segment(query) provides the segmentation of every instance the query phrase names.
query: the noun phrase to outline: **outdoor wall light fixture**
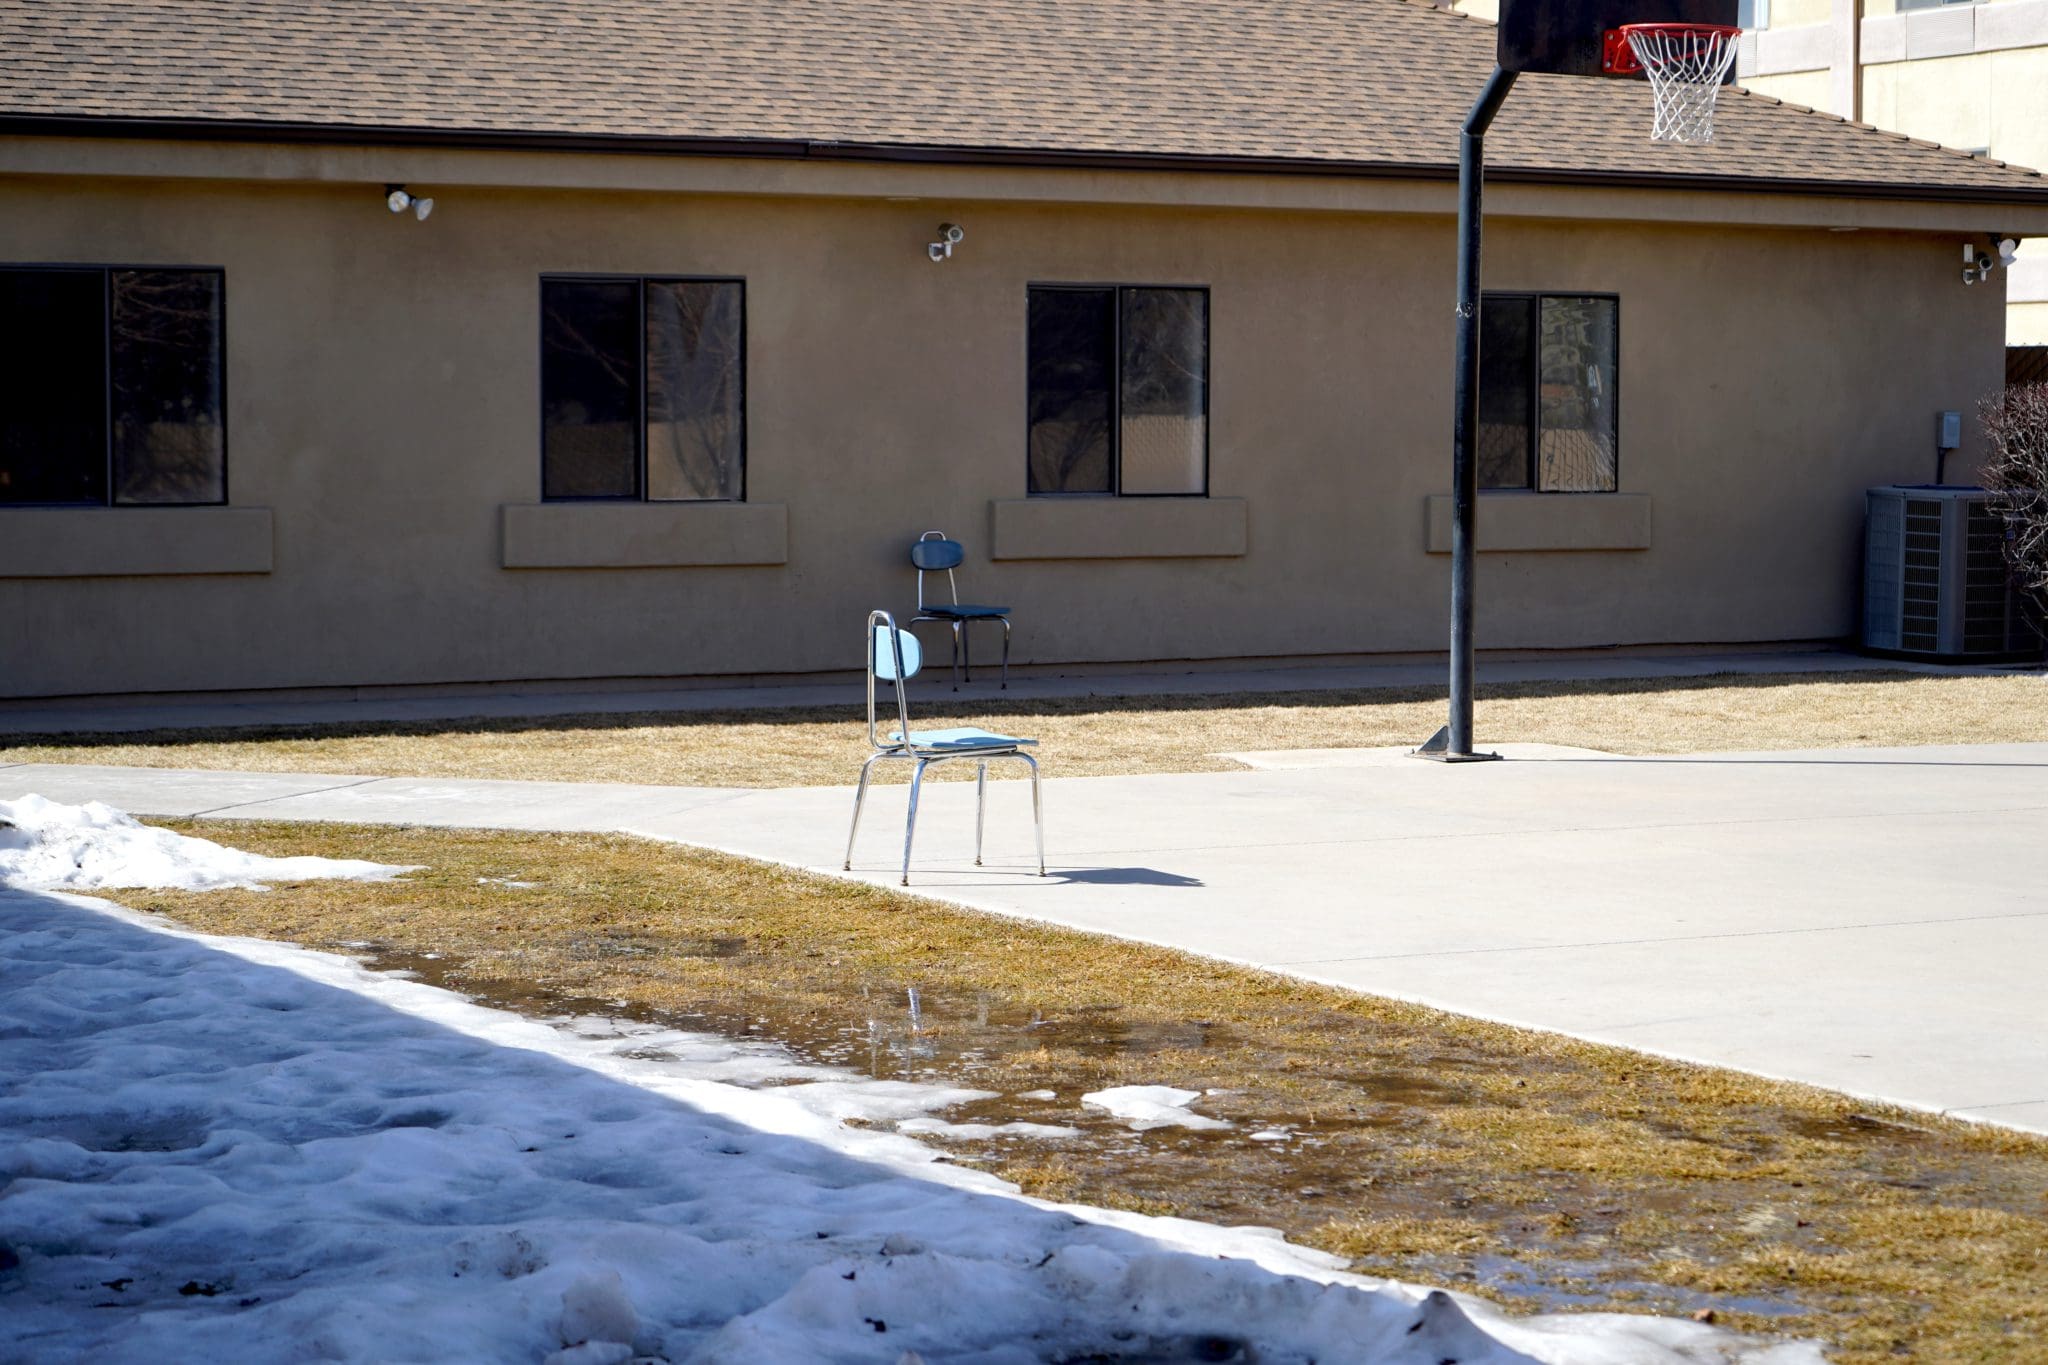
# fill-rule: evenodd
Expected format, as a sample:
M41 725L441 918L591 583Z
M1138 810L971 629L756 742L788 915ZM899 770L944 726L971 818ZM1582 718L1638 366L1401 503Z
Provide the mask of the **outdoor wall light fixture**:
M418 221L425 221L433 211L434 201L431 197L415 197L404 185L386 185L385 204L393 214L402 214L410 209Z
M936 264L951 259L955 248L964 238L964 229L952 223L942 223L938 228L939 240L929 243L927 249L929 259Z
M2012 267L2020 241L2012 237L1994 238L1995 257L1975 243L1966 241L1963 245L1964 266L1961 277L1966 286L1987 280L1993 270Z

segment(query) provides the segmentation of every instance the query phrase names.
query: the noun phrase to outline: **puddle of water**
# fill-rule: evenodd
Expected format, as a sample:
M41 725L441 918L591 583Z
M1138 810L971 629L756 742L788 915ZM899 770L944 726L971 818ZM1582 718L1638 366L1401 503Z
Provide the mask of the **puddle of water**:
M679 940L632 934L603 934L594 936L569 938L564 946L568 956L581 960L600 960L613 957L642 957L660 955L707 959L732 958L742 955L747 948L747 939L739 937L727 937Z
M1922 1144L1936 1135L1930 1130L1887 1119L1854 1113L1835 1117L1811 1118L1802 1117L1788 1120L1784 1126L1791 1132L1806 1138L1866 1146L1874 1140L1909 1145Z
M1700 1309L1793 1319L1809 1310L1792 1284L1781 1294L1705 1295L1642 1278L1644 1261L1663 1253L1711 1261L1733 1253L1728 1231L1767 1207L1773 1217L1741 1234L1740 1245L1810 1245L1816 1235L1789 1213L1803 1187L1747 1188L1709 1182L1602 1181L1565 1169L1511 1174L1464 1166L1441 1118L1463 1107L1524 1103L1481 1087L1508 1069L1527 1081L1527 1106L1550 1115L1545 1068L1572 1065L1384 1042L1360 1019L1307 1008L1283 1047L1244 1025L1138 1017L1117 1003L1047 1011L985 992L948 991L937 971L918 984L840 978L833 963L759 957L760 972L743 971L754 950L742 937L675 941L593 934L589 950L628 959L654 952L724 959L741 965L732 996L684 1000L666 1008L562 993L534 983L465 977L462 960L349 944L372 970L399 971L496 1007L542 1017L595 1016L773 1046L798 1060L889 1079L1001 1092L944 1110L932 1139L956 1162L999 1170L1051 1169L1042 1192L1227 1223L1273 1226L1300 1240L1331 1222L1463 1219L1486 1232L1476 1248L1367 1260L1369 1270L1472 1287L1532 1310L1618 1308L1687 1314ZM1659 1119L1646 1125L1665 1137L1767 1162L1782 1140L1800 1138L1845 1144L1858 1177L1910 1187L1977 1180L1975 1193L2036 1208L2045 1193L2039 1171L2016 1179L1948 1151L1938 1172L1912 1156L1935 1135L1859 1114L1820 1118L1770 1114L1732 1135ZM1085 1091L1134 1082L1211 1089L1193 1108L1234 1124L1230 1130L1155 1129L1141 1133L1079 1099ZM1190 1354L1209 1345L1153 1342L1071 1359L1138 1362L1244 1358ZM1620 1254L1624 1223L1654 1217L1669 1247ZM1000 1130L1015 1123L1069 1130L1069 1136ZM797 1077L766 1075L754 1084L787 1084Z

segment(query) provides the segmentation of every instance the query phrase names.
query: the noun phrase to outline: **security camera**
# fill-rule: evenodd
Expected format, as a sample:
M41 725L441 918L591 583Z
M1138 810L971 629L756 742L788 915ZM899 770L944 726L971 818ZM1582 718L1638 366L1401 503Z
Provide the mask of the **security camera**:
M943 241L950 245L956 245L964 240L964 229L952 223L945 223L940 225L940 234Z

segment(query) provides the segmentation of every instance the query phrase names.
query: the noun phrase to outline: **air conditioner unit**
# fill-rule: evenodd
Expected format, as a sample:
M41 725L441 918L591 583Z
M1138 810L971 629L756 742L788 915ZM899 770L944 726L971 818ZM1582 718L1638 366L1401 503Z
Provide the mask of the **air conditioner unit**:
M1896 485L1867 490L1863 644L1871 652L1906 656L1981 661L2039 659L2044 637L2024 594L2015 589L2004 554L2006 526L1982 488L1939 485Z

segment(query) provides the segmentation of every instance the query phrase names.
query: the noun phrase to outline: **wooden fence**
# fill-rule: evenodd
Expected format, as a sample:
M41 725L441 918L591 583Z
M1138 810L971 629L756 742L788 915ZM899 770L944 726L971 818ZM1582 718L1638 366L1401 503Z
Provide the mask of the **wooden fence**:
M2030 346L2007 346L2006 351L2006 382L2007 386L2048 383L2048 346L2034 345Z

